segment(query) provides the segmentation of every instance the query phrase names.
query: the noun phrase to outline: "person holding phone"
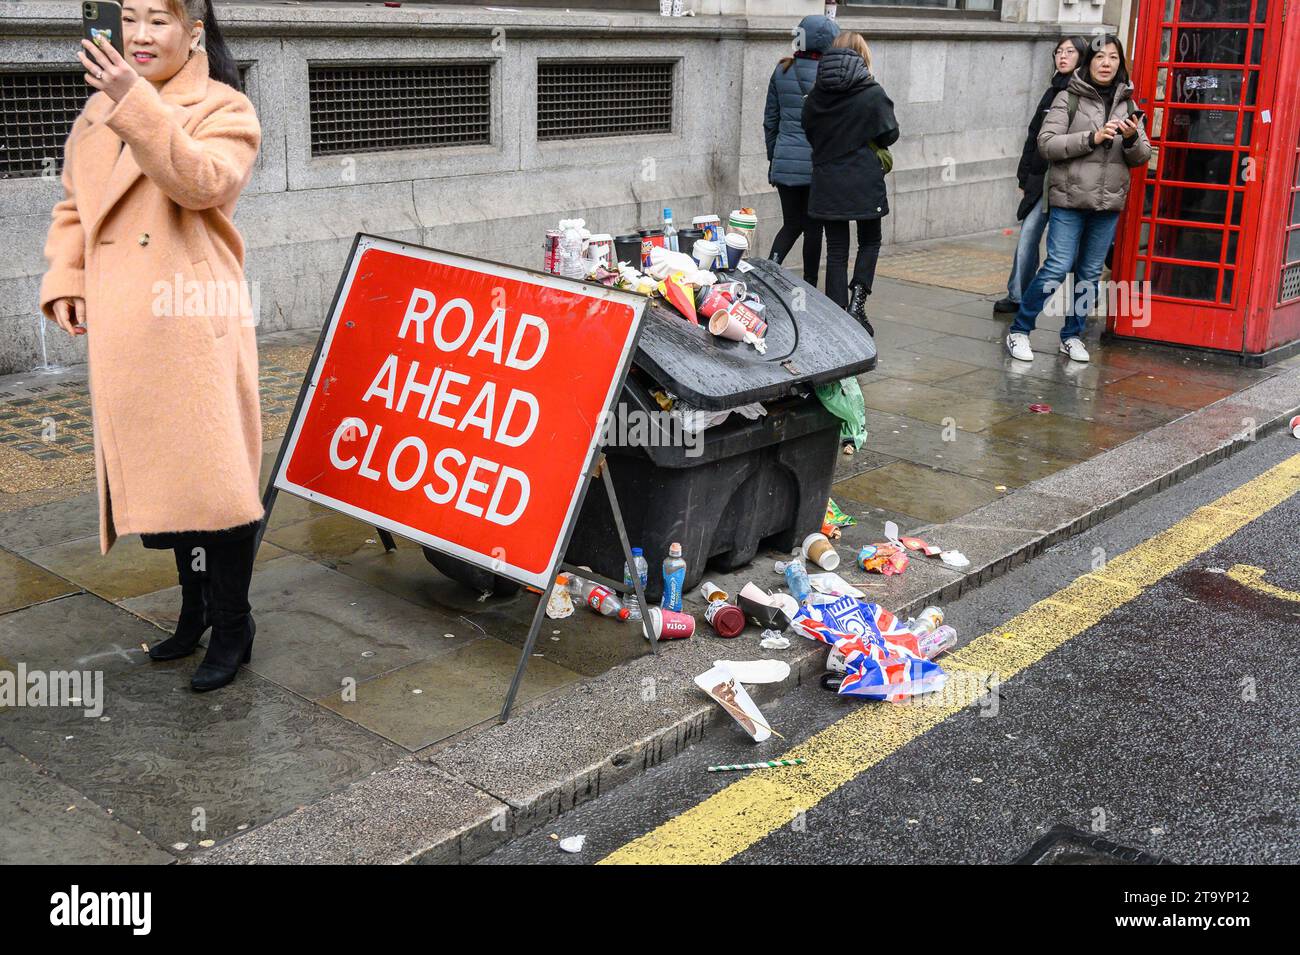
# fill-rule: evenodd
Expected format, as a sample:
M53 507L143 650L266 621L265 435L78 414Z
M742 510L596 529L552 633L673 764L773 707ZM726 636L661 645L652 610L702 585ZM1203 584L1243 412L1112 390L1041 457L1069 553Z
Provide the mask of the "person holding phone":
M1122 43L1115 35L1097 36L1065 90L1058 93L1043 122L1038 139L1039 150L1049 164L1046 196L1049 212L1046 260L1027 288L1005 343L1014 360L1033 361L1029 336L1044 305L1073 269L1075 276L1075 294L1066 304L1066 317L1061 333L1060 352L1076 362L1088 362L1091 358L1081 339L1090 305L1096 298L1096 287L1131 185L1131 168L1147 163L1152 151L1133 99Z
M87 36L77 54L93 92L65 142L62 178L65 197L55 205L44 253L49 264L38 295L42 312L71 335L85 335L88 348L101 551L106 554L120 534L139 533L146 547L173 549L181 588L181 610L174 635L149 649L153 660L170 660L193 654L208 627L212 631L204 659L190 681L197 692L228 684L250 656L255 628L247 596L263 511L259 491L261 440L255 320L243 273L244 241L231 220L238 198L251 177L262 134L252 103L239 91L239 75L218 28L210 0L125 0L119 17L104 14L105 3L82 3Z
M1048 87L1040 99L1029 124L1017 170L1018 185L1022 195L1017 211L1017 218L1021 223L1019 236L1007 285L1007 296L993 304L994 313L1016 313L1024 291L1039 267L1039 249L1047 223L1047 210L1043 190L1048 164L1038 151L1038 138L1043 120L1060 91L1066 88L1087 49L1086 40L1078 35L1061 38L1053 52L1054 73Z

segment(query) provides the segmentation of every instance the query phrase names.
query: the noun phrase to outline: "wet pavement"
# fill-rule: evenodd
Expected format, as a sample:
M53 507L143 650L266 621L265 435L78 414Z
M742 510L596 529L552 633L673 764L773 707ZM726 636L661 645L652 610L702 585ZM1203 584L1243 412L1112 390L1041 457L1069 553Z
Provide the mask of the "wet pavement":
M251 593L261 635L252 662L229 691L197 698L186 687L195 659L148 665L143 649L173 627L180 600L171 557L123 538L106 559L98 554L84 368L0 379L0 667L102 669L108 696L102 721L65 708L0 710L0 861L29 858L36 849L71 859L165 861L287 813L414 756L419 759L494 722L534 606L531 595L484 600L432 570L417 547L399 539L396 552L385 553L372 527L282 494L264 541ZM1095 363L1081 368L1055 355L1056 337L1046 320L1034 343L1044 351L1029 368L1009 361L1000 344L1006 324L991 313L990 261L1009 254L1009 240L1001 234L980 239L986 254L972 258L962 247L901 250L886 259L870 308L881 352L879 369L862 377L870 438L858 455L837 460L834 499L860 523L845 532L843 552L878 539L886 519L909 529L953 519L1277 372L1236 368L1192 353L1114 345L1094 348ZM581 611L565 621L547 621L520 694L520 704L542 700L647 651L637 632ZM261 344L265 482L314 343L314 332L271 335ZM1053 406L1046 416L1027 410L1037 402Z
M1300 615L1300 546L1293 531L1300 513L1292 479L1292 496L1138 594L1001 685L996 705L973 702L870 764L867 737L894 728L897 720L870 721L870 708L895 709L894 705L842 698L808 681L762 710L765 718L789 738L756 745L730 723L685 753L486 857L486 864L592 864L672 819L674 836L691 838L691 812L702 832L728 839L744 822L701 815L706 800L746 774L706 774L706 766L775 759L846 717L863 733L859 771L845 770L850 780L780 826L728 858L734 864L1006 863L1018 859L1053 826L1064 825L1179 863L1295 863L1300 861L1300 820L1293 797L1300 777L1300 660L1294 646ZM1077 537L944 608L964 643L988 633L1097 568L1099 555L1112 560L1297 453L1300 443L1284 432ZM756 771L772 785L749 790L756 800L808 798L793 767ZM581 854L562 853L555 838L587 837ZM853 764L853 737L845 736L844 753L822 753Z

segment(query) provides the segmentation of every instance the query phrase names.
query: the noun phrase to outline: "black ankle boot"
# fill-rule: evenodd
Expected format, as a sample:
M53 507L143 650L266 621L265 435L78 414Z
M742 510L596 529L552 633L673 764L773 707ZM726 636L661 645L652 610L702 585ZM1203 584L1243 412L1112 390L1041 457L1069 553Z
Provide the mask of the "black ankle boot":
M251 613L246 615L242 626L232 629L214 627L205 658L192 676L191 687L195 692L206 692L223 687L233 681L241 664L248 664L251 660L251 649L256 631L256 625Z
M864 327L868 334L874 337L874 329L867 317L865 310L866 300L870 293L863 285L855 284L851 288L851 297L846 310L858 323Z
M243 539L213 544L208 551L212 630L205 658L192 676L191 687L195 692L205 692L225 686L234 679L240 665L249 662L256 629L248 599L248 593L257 545L256 534Z
M208 583L203 573L192 569L192 558L189 548L175 548L174 552L182 594L182 604L176 628L172 636L149 648L149 657L155 661L167 661L182 658L193 653L199 645L199 641L210 625L208 606Z

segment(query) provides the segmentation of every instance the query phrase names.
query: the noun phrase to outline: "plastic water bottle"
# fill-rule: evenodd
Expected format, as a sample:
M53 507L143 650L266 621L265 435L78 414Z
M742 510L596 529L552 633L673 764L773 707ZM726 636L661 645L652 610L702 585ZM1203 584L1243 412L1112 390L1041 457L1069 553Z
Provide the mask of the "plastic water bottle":
M682 556L681 543L675 542L670 545L669 556L663 561L663 591L661 601L661 608L681 612L686 566L686 562Z
M787 584L792 594L801 604L807 601L812 591L811 583L802 560L796 558L786 563L783 569Z
M671 208L665 207L663 211L663 215L665 246L669 251L679 251L679 246L678 233L673 223L673 213ZM673 13L674 17L680 15L679 13Z
M597 582L583 580L581 588L581 598L591 610L606 616L615 616L621 620L629 620L630 613L615 593Z
M582 264L581 253L582 236L581 231L586 222L581 219L561 220L560 227L563 233L560 241L559 258L559 273L566 277L580 279L585 278L585 270Z
M640 620L642 615L638 599L635 592L633 574L625 562L624 569L624 585L626 589L624 604L629 612L629 620ZM643 555L643 549L635 546L631 551L637 574L640 580L643 593L648 583L648 564Z

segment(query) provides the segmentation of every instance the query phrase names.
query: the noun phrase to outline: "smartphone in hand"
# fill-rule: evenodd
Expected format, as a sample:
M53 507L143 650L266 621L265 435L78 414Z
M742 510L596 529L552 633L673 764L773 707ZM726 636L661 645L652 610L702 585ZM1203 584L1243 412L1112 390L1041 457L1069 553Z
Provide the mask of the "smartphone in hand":
M94 43L97 36L102 36L124 57L124 52L121 4L115 0L84 0L81 4L82 22L82 33L84 37Z

